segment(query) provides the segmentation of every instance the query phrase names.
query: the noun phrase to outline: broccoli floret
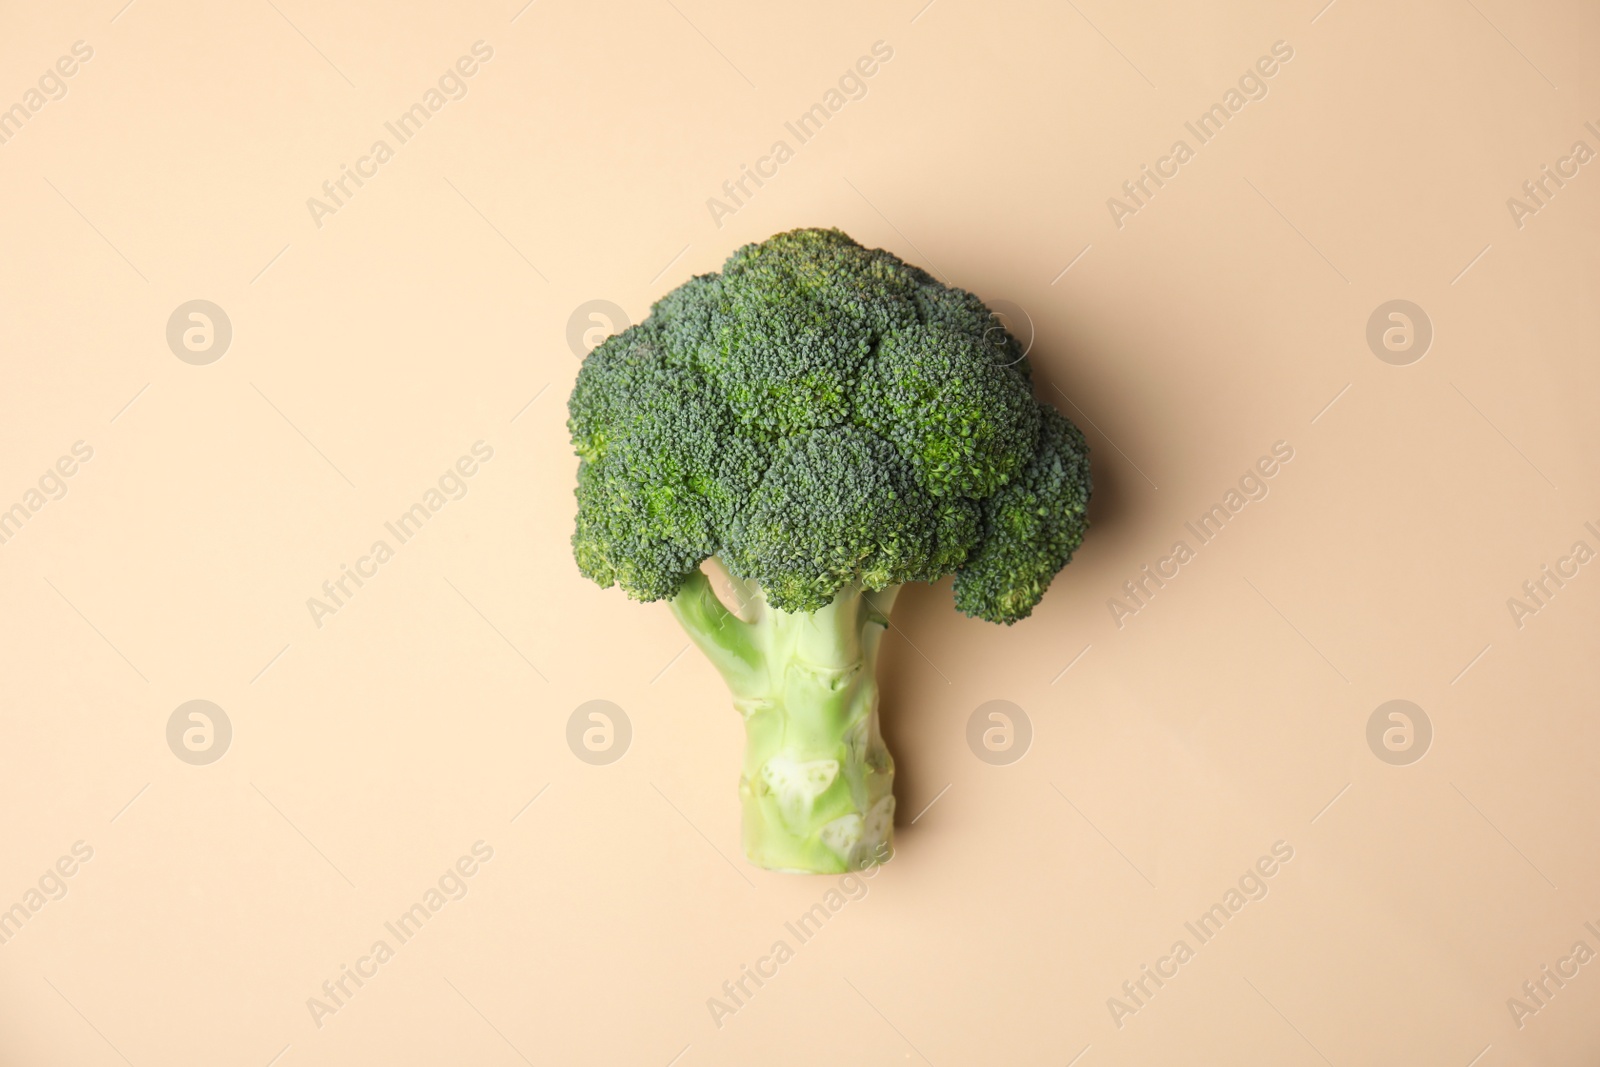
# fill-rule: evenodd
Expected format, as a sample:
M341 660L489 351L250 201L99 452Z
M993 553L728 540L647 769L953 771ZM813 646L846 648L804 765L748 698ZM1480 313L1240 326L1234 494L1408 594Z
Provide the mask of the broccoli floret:
M919 318L922 323L943 325L960 334L981 338L990 349L993 362L1012 369L1027 380L1031 373L1022 346L1006 329L999 317L974 294L958 287L947 287L925 272L913 268L919 279L915 295Z
M647 601L672 597L695 572L706 555L706 542L674 540L653 527L636 501L628 496L630 485L609 458L581 460L577 482L578 518L572 541L580 572L601 586L620 585L631 597Z
M896 445L928 490L935 495L958 495L977 499L987 497L1005 483L1027 459L1037 433L1040 412L1025 378L999 362L996 349L984 338L940 324L909 326L884 338L858 384L857 419Z
M917 490L909 467L888 443L860 427L842 426L818 430L781 441L761 483L738 519L726 561L736 576L760 582L771 604L790 612L812 612L826 605L841 587L854 582L874 590L929 576L928 556L939 529L933 499Z
M670 402L670 390L661 389L657 382L673 373L664 360L662 350L641 327L634 326L607 339L590 352L580 368L569 403L568 427L577 455L590 460L604 455L611 441L622 434L634 420L641 398L656 395Z
M666 599L690 636L726 678L746 722L749 741L742 783L746 853L759 865L781 870L836 871L888 859L894 809L893 763L877 729L876 655L900 584L954 575L955 606L970 615L1009 625L1027 616L1083 539L1090 485L1087 447L1076 426L1033 398L1025 352L980 299L882 251L865 249L837 230L796 230L737 250L719 273L697 276L657 301L645 322L601 343L584 361L569 402L569 428L579 459L574 554L584 576L644 601ZM729 571L742 606L737 616L721 604L700 566L714 556Z
M730 409L696 372L667 363L664 349L646 329L635 326L601 344L584 362L570 402L569 431L582 461L578 486L579 520L573 543L582 572L603 586L617 583L638 599L653 600L674 595L688 573L716 551L731 527L737 506L752 492L766 463L760 450L734 433Z
M742 248L727 260L709 320L709 341L697 347L703 370L721 387L742 423L755 435L784 434L844 423L850 414L852 386L875 341L916 320L915 285L906 266L887 252L865 250L838 231L799 230Z
M703 367L713 358L713 317L721 303L722 288L720 274L704 274L693 278L657 301L643 327L660 347L667 362L680 366Z
M803 229L777 235L765 242L745 246L734 253L725 264L722 276L730 296L760 301L773 294L798 294L826 308L833 320L843 320L867 330L873 337L881 336L919 320L916 303L924 274L886 251L865 249L838 230Z
M955 575L954 590L956 607L969 615L1008 625L1029 616L1057 572L1067 564L1082 541L1087 527L1086 511L1092 488L1086 441L1075 425L1052 409L1046 408L1040 425L1037 450L1019 475L982 503L983 529L977 548Z

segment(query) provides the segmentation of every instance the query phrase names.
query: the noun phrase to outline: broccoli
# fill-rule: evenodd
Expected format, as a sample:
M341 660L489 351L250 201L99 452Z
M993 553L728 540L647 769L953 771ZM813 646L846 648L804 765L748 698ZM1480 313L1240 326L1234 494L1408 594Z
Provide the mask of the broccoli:
M980 300L881 250L866 249L838 230L800 229L736 250L720 273L697 276L658 301L645 321L605 340L584 360L569 402L569 430L579 459L574 555L582 575L641 601L667 600L687 633L725 678L747 728L747 746L741 782L744 851L752 862L768 869L825 873L853 869L887 859L894 812L893 764L878 727L877 655L899 586L954 575L954 605L968 615L1008 625L1027 617L1084 538L1091 483L1087 444L1073 423L1034 398L1025 354ZM725 608L702 568L709 559L721 565L741 607Z

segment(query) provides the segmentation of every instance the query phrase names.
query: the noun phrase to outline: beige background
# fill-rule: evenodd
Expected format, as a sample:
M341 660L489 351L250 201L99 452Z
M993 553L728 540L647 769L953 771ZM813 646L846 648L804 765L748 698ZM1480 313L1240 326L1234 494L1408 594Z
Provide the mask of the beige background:
M1457 0L1159 5L933 2L754 5L705 0L398 5L113 0L7 6L0 41L0 107L16 102L80 39L94 55L0 151L4 388L0 393L0 507L16 503L80 439L95 453L0 552L4 759L0 908L19 902L78 840L94 854L0 951L0 1060L7 1064L1054 1064L1593 1064L1600 1055L1600 963L1589 963L1519 1028L1506 1002L1600 927L1595 636L1600 568L1587 566L1519 630L1506 603L1595 523L1597 163L1517 228L1505 201L1582 139L1598 150L1594 3ZM1081 423L1094 449L1094 529L1033 618L1009 630L959 617L945 585L906 592L884 658L886 733L899 763L899 855L719 1029L706 1004L839 881L766 874L739 857L735 785L742 732L719 681L660 605L640 606L580 580L567 552L574 474L562 407L578 363L565 338L575 308L605 298L638 320L653 299L745 243L797 225L835 225L1025 312L1043 396ZM1119 630L1106 603L1279 440L1295 453L1256 501ZM1278 40L1295 53L1242 112L1119 230L1106 204ZM305 605L479 439L494 459L320 629ZM893 60L720 229L705 204L881 39ZM1120 1028L1107 1004L1279 840L1295 852L1253 901ZM319 1028L306 1005L480 839L495 850L468 885ZM1381 363L1364 340L1373 309L1399 297L1423 307L1436 335L1419 363ZM627 710L632 747L611 766L582 764L564 742L568 715L593 698ZM1388 699L1414 700L1435 730L1424 759L1394 767L1368 749L1366 721ZM167 348L167 317L192 298L217 302L235 331L223 359L195 367ZM964 740L973 709L996 698L1024 708L1035 737L1020 762L983 764ZM225 708L234 738L219 762L192 767L167 748L168 717L193 698ZM480 39L494 55L407 145L383 130ZM383 136L396 154L319 228L305 202Z

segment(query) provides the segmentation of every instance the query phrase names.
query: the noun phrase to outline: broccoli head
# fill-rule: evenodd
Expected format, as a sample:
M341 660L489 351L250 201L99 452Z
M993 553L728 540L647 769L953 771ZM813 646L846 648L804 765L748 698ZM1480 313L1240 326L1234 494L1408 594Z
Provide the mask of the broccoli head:
M800 229L736 250L719 274L699 275L657 301L646 321L606 340L585 358L569 403L569 428L580 462L575 553L581 572L603 586L616 584L641 601L674 597L708 557L717 556L734 576L759 584L773 607L792 612L816 612L847 586L873 590L955 574L955 605L968 615L1008 624L1027 617L1083 539L1091 487L1085 439L1067 419L1034 399L1024 353L980 300L881 250L865 249L838 230Z

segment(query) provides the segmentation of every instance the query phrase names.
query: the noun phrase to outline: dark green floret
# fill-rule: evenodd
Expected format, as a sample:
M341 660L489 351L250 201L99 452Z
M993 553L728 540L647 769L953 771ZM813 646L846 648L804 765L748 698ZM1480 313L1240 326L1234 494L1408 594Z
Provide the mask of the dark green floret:
M855 582L874 590L929 576L928 557L938 531L935 501L917 489L910 469L889 444L860 427L844 426L819 430L780 442L764 479L735 524L726 560L732 574L761 583L770 601L789 611L815 611L827 604L841 586Z
M1056 573L1067 564L1082 541L1087 528L1086 511L1092 489L1086 443L1076 426L1052 409L1043 410L1036 452L1020 474L983 503L983 529L977 548L956 573L954 588L956 607L966 614L1009 624L1027 617L1041 598Z
M716 274L707 274L694 277L657 301L644 325L646 331L660 347L667 362L682 366L703 367L712 357L712 321L721 301L721 276Z
M1027 459L1037 432L1040 411L1026 379L997 360L995 349L986 339L940 324L918 324L885 337L858 384L857 419L896 445L930 493L982 499L1004 485Z

